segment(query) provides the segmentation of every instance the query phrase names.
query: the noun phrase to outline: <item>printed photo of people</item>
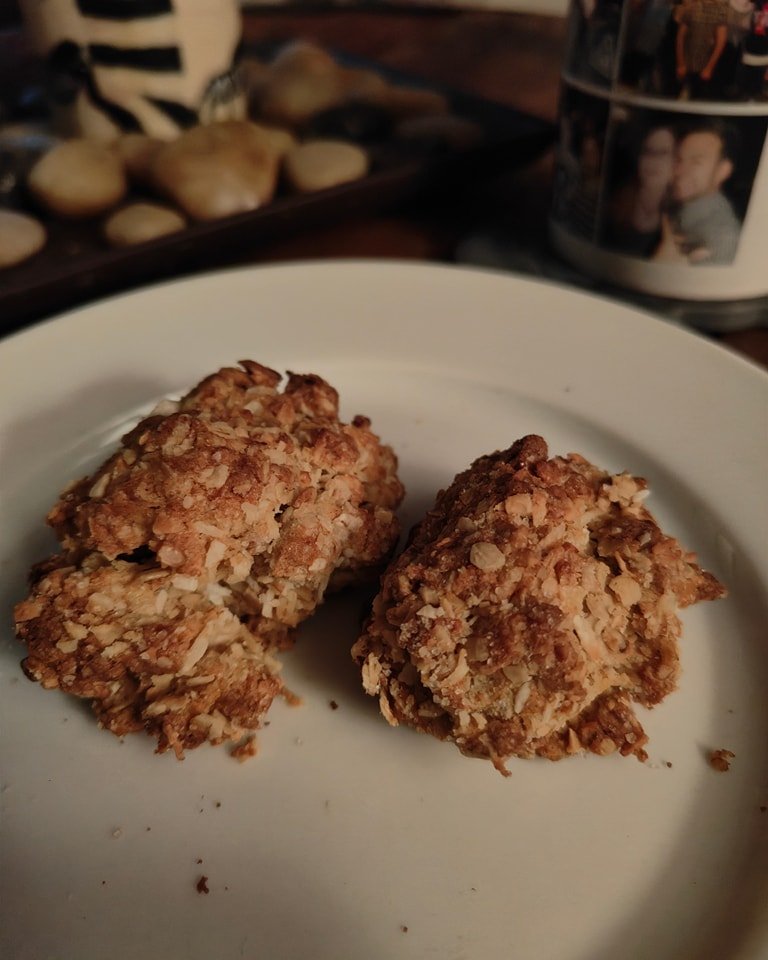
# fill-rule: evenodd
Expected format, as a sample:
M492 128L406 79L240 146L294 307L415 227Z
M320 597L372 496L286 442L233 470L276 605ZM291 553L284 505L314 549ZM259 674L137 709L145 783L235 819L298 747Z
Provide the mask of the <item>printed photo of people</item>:
M614 108L611 147L598 243L608 250L659 262L708 266L730 264L736 255L742 223L747 213L752 187L766 138L768 117L675 115L638 109Z
M655 97L716 102L768 101L768 0L626 0L622 3L608 0L574 0L566 70L574 78L597 85Z
M676 58L677 28L677 16L681 5L671 0L629 0L626 12L625 41L620 71L620 84L639 93L655 96L674 96L677 91Z
M566 59L566 68L571 75L600 86L609 87L613 85L617 63L618 45L620 36L623 6L622 0L574 0L570 7L571 19L569 29L568 53Z
M564 225L569 231L587 239L595 239L598 225L598 213L609 110L608 101L584 94L570 87L564 95L560 111L560 134L557 148L552 207L552 218Z

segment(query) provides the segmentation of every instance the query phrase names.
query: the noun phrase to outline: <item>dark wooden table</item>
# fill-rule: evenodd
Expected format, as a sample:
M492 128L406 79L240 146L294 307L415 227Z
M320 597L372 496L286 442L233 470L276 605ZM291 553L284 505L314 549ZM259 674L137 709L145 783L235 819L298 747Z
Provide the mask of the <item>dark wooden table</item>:
M373 9L347 7L321 9L253 9L244 15L245 40L252 42L302 37L442 85L463 90L554 122L556 118L565 25L561 18L520 14L403 8ZM524 243L544 245L552 174L551 150L526 167L464 184L462 191L421 203L411 203L388 212L322 224L272 242L243 243L227 263L259 263L303 259L358 257L392 258L452 262L465 240L490 227ZM768 367L768 316L763 327L711 335L728 347ZM5 50L13 42L9 33L5 34ZM0 35L0 57L4 46Z

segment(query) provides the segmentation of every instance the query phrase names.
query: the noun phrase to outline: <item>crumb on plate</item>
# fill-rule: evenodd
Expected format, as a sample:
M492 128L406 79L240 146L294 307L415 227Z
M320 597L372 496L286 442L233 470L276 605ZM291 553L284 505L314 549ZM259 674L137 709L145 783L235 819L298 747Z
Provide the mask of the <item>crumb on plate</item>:
M718 772L728 772L730 768L730 762L736 756L732 751L725 749L717 749L711 751L708 758L709 765Z

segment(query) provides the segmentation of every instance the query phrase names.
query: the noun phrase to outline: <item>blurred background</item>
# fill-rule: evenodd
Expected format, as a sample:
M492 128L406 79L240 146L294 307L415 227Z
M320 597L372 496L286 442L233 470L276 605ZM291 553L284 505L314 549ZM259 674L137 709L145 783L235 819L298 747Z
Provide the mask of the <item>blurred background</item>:
M403 0L389 4L387 0L338 0L338 6L384 6L389 5L406 7L455 6L468 8L506 10L541 14L564 15L567 9L567 0L463 0L453 3L448 0L420 0L420 2L410 2ZM293 2L293 0L283 0L282 3L268 2L264 3L252 2L245 2L241 4L244 8L253 7L272 7L289 6L306 9L316 9L334 5L333 0L323 0L323 2ZM19 9L16 0L0 0L0 27L16 24L20 19Z
M449 114L482 127L480 143L461 143L467 128L433 125L430 135L399 137L377 145L364 144L374 158L369 175L358 181L306 196L279 188L275 200L258 211L215 223L194 222L177 238L164 238L129 252L108 250L94 232L98 224L49 224L50 242L42 254L0 275L0 333L109 293L166 277L237 265L324 258L366 257L436 261L503 269L616 296L702 330L768 365L768 308L765 301L709 306L637 296L603 283L568 265L550 246L548 224L556 165L561 78L568 35L568 0L473 0L286 2L242 4L245 55L267 62L281 46L299 37L339 57L344 69L379 72L390 85L421 86L444 100ZM24 43L18 0L0 0L0 116L6 100L6 122L33 121L41 100L26 95L39 79ZM301 140L309 131L295 130Z

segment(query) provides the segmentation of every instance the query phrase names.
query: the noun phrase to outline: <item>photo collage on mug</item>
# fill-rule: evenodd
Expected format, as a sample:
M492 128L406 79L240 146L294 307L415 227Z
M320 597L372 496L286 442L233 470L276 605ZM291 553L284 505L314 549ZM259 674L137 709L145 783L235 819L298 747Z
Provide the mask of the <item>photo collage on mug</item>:
M565 66L552 219L570 233L610 251L655 262L713 266L733 263L768 129L768 3L743 0L573 0Z

